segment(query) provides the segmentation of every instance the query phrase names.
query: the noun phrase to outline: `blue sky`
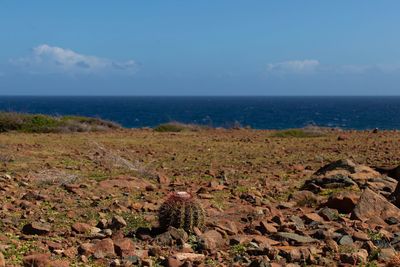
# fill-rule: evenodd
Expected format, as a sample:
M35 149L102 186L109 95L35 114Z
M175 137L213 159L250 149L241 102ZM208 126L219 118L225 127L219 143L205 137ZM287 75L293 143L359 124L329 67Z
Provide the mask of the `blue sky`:
M52 1L48 0L32 1L5 0L0 2L0 95L342 95L400 95L400 36L398 28L400 24L400 1L346 0L324 1L319 0L239 1L226 0L182 1L98 1Z

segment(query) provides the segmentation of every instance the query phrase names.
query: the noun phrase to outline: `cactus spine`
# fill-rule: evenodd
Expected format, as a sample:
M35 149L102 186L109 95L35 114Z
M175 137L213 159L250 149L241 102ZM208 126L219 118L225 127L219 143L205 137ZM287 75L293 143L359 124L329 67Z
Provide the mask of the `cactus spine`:
M188 232L193 232L193 228L196 227L200 229L203 228L205 219L205 213L199 202L190 194L186 192L174 192L169 195L167 200L162 204L159 210L159 220L161 229L166 229L170 226L177 228L181 228Z

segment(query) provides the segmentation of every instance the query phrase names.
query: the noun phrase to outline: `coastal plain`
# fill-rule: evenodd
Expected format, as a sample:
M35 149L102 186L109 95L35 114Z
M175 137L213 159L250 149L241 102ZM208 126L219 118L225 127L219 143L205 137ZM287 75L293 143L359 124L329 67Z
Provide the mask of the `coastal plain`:
M387 197L384 192L393 192L396 184L393 179L381 189L379 182L369 180L365 188L357 182L350 187L304 188L305 182L316 176L317 169L342 159L364 167L394 167L400 164L400 131L350 131L328 130L317 136L301 137L277 135L277 131L244 129L205 129L184 132L156 132L151 129L122 129L113 131L84 133L1 133L0 139L0 266L254 266L389 266L398 256L393 242L400 231L399 222L385 220L385 225L355 216L354 208L347 213L325 204L344 192L357 206L368 185L378 197ZM174 228L163 233L157 232L157 210L172 191L186 191L198 198L206 212L206 227L194 233L187 233ZM371 168L366 175L379 176ZM381 246L379 242L389 242L388 246Z

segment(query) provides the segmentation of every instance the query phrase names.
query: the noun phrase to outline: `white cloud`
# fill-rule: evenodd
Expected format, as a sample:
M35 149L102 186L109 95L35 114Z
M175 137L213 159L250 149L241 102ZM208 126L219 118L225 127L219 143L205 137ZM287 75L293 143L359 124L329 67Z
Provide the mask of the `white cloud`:
M272 63L267 64L266 73L275 75L280 76L292 74L331 74L354 75L361 75L374 73L389 74L396 74L400 73L400 63L388 64L349 64L337 65L321 64L318 60L312 59L305 60L295 60Z
M116 72L128 74L134 74L137 70L138 67L135 61L131 60L123 62L114 61L109 59L88 55L80 54L72 50L59 47L43 44L33 48L31 53L29 56L21 58L15 60L11 60L11 63L29 72L38 74L43 73L47 74L52 73L83 74L94 74Z
M296 60L279 62L275 63L271 63L267 65L267 72L269 73L282 74L304 74L311 73L315 72L320 65L319 61L317 60L312 59L309 59L305 60Z

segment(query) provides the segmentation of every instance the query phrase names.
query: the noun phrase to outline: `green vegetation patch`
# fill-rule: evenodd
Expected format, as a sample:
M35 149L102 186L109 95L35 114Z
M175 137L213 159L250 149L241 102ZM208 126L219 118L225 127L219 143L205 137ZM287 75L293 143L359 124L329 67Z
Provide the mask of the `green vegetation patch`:
M276 132L272 134L272 137L289 138L302 138L319 137L324 136L324 134L319 132L314 131L310 131L302 129L290 129L286 130L283 130Z
M170 122L168 123L160 124L154 128L154 131L159 132L182 132L186 131L187 132L194 131L198 131L203 129L207 129L208 127L206 126L194 124L186 124L178 122Z
M77 116L62 116L58 117L40 114L29 114L9 112L0 112L0 132L8 132L13 131L31 133L51 133L74 132L82 132L103 131L121 128L118 124L108 121L96 118L83 117Z

